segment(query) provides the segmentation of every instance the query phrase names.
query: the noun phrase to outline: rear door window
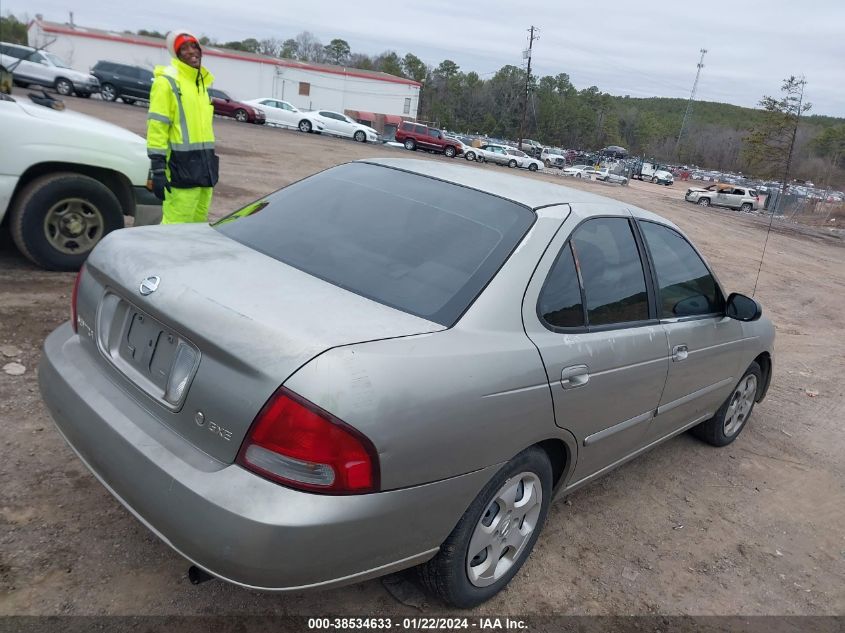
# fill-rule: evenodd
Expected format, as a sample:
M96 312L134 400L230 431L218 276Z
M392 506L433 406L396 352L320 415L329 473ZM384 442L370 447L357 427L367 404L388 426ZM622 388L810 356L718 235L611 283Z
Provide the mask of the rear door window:
M220 220L214 226L223 234L280 261L351 292L448 327L452 326L496 273L537 217L529 208L476 190L386 167L363 163L351 163L335 167L293 184Z
M649 303L644 272L637 244L630 223L626 218L593 218L583 223L574 233L571 241L583 280L589 326L601 326L649 320Z
M670 228L653 222L641 221L640 226L653 262L657 277L661 318L676 318L720 313L724 311L724 299L715 279L701 258L688 242L677 232Z
M424 126L419 125L415 126L414 131L416 134L425 135L427 130L428 129Z
M581 289L570 243L567 243L561 251L546 280L540 294L538 304L538 312L542 320L554 328L576 328L585 326Z

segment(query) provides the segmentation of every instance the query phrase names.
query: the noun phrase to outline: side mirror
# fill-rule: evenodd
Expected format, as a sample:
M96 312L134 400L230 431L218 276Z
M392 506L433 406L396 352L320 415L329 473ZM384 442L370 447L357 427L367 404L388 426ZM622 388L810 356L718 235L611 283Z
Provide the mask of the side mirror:
M738 293L731 293L727 299L726 316L736 320L747 322L758 320L762 315L762 306L754 299Z

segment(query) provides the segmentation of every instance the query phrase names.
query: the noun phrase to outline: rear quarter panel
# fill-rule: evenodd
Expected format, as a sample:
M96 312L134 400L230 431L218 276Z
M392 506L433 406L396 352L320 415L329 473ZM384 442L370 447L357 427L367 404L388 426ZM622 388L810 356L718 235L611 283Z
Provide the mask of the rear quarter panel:
M312 360L286 381L284 385L355 427L372 440L379 454L383 490L406 487L455 476L505 462L531 444L554 438L565 442L573 465L578 451L570 434L555 425L550 391L542 358L523 330L521 306L525 289L539 259L562 222L561 209L538 211L538 220L497 275L455 326L442 332L335 348Z

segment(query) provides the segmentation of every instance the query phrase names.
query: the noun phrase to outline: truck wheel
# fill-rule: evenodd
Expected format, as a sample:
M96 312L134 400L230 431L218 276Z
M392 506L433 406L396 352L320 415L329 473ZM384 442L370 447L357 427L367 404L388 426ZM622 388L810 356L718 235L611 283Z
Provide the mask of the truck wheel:
M17 195L10 214L10 226L13 239L20 252L37 265L50 270L77 270L97 243L108 233L123 226L123 215L120 203L112 191L93 178L69 172L60 172L39 177L28 184Z
M58 78L55 83L55 88L58 93L63 96L70 96L73 92L73 88L72 83L68 80L64 78Z
M404 145L405 149L409 150L413 150L412 151L416 149L416 145L414 140L409 138L405 140Z
M654 184L656 184L658 181L657 177L655 176L654 175L651 179L651 183Z

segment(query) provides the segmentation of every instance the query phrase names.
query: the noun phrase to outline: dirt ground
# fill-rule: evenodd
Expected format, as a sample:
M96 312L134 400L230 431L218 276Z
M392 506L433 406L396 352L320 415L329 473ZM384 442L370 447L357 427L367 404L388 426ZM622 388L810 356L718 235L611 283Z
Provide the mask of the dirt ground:
M777 327L775 374L767 399L759 405L743 435L726 449L713 449L686 434L671 440L554 506L533 555L505 592L474 611L478 614L845 614L845 342L845 242L830 233L777 224L770 237L756 295ZM188 563L151 535L89 474L55 430L38 394L36 369L44 336L69 317L69 297L74 276L37 270L13 249L6 230L0 232L0 344L18 347L21 354L0 358L0 365L16 360L27 367L23 376L0 375L0 614L286 614L435 615L447 609L399 578L409 597L399 603L379 580L325 592L281 595L250 591L216 581L193 587L186 578ZM213 215L218 216L281 186L335 164L362 157L411 155L402 150L217 120L222 182L215 191ZM623 187L525 173L525 177L544 178L600 193L659 213L680 225L703 250L727 289L752 293L765 235L764 219L724 210L705 209L683 202L684 183L666 187L636 182ZM70 98L69 106L144 133L146 112L143 107ZM468 169L507 169L472 164Z

